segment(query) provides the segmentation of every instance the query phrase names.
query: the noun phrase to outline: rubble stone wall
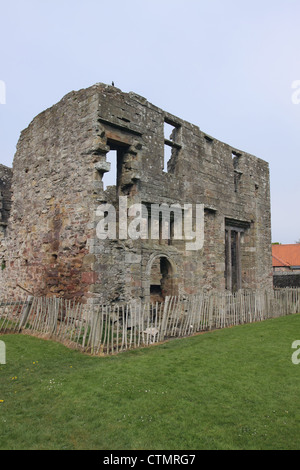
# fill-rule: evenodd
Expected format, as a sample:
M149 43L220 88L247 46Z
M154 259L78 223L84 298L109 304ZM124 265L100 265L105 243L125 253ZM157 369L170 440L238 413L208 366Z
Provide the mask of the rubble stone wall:
M97 84L87 89L69 93L58 103L37 116L21 134L14 160L12 185L13 197L6 235L1 246L1 254L6 263L1 275L1 288L15 296L20 286L37 295L56 295L96 302L123 302L133 299L149 299L152 290L154 296L174 294L192 294L204 289L225 290L225 228L228 224L242 227L240 246L242 289L272 288L269 168L266 162L208 136L196 126L162 110L135 93L124 93L117 88L101 84ZM119 196L126 196L127 205L138 204L203 204L205 209L204 224L204 247L200 250L188 251L184 240L120 239L99 239L97 232L97 208L107 202L118 210ZM111 169L107 160L110 149L117 151L117 171L116 184L104 190L103 179ZM164 162L165 148L171 148L172 154L166 169ZM172 125L173 131L169 136L164 133L165 123Z

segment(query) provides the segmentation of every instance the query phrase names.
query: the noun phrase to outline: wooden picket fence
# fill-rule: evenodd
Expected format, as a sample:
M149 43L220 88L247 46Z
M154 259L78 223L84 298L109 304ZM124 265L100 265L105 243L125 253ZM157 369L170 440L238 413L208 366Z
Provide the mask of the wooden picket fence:
M29 297L15 302L3 299L0 303L0 334L20 332L53 339L73 348L96 355L114 354L129 349L143 347L169 339L189 336L199 332L259 321L300 312L300 288L287 288L270 291L240 291L236 294L222 293L203 293L185 298L179 297L167 297L164 303L143 303L137 301L122 305L84 305L74 301L69 301L54 297L48 298Z

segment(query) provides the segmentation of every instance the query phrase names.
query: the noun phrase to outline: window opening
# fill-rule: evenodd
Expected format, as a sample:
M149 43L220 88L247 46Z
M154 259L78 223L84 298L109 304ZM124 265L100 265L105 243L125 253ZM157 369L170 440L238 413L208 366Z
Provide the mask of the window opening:
M235 193L238 193L240 188L241 181L242 175L243 174L239 169L240 158L242 154L238 152L234 151L233 150L231 154L232 156L232 160L234 172L234 189Z
M169 171L168 164L171 158L176 155L178 151L181 147L178 141L179 137L179 132L180 126L176 125L172 123L166 119L164 122L164 166L163 171L167 173Z
M128 146L124 144L108 140L107 144L110 148L109 152L106 155L106 161L111 163L110 171L104 174L102 179L103 183L103 189L106 190L108 186L115 186L119 189L121 184L122 172L123 170L124 156L128 149Z
M234 170L234 189L236 193L239 192L240 186L241 181L242 173L236 170Z
M164 124L164 135L166 140L173 141L175 142L176 138L176 130L177 130L175 126L165 121Z
M103 180L102 178L103 184L103 189L106 190L108 186L111 186L116 185L117 165L117 151L115 150L110 150L106 155L106 161L110 163L111 164L110 171L107 172L103 174Z
M165 144L164 147L164 172L168 173L168 163L170 160L172 156L172 147L168 146L170 145Z
M236 292L242 288L241 271L241 234L244 230L240 228L230 227L226 227L225 234L225 285L226 289L231 291Z

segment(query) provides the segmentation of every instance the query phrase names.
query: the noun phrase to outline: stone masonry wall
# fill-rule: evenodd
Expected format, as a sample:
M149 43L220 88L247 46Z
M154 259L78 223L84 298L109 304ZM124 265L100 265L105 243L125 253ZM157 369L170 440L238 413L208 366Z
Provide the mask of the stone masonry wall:
M299 288L300 286L300 273L298 272L277 272L273 274L273 282L274 288Z
M12 173L12 169L7 167L3 165L0 165L0 235L2 238L5 234L11 207L11 187Z
M94 187L89 183L93 173L93 157L91 153L94 143L98 98L90 89L77 93L70 93L58 104L40 114L31 123L21 134L13 164L13 200L6 238L2 245L2 255L7 263L2 275L1 283L4 290L16 295L23 291L16 287L18 284L37 295L62 295L66 297L83 297L93 277L88 255L87 242L90 233L91 211L90 202Z
M266 162L208 136L197 127L158 108L134 93L124 93L115 88L100 83L87 89L69 93L57 104L37 116L22 133L18 144L13 167L13 202L5 240L1 248L6 265L1 278L1 288L16 295L17 284L38 295L58 295L69 298L78 297L84 301L105 302L122 302L136 298L149 299L152 289L153 295L180 294L189 295L203 289L225 290L225 228L228 224L242 227L240 247L242 288L272 288L269 168ZM96 231L99 220L96 208L107 202L117 208L119 196L126 196L129 208L133 203L158 204L205 204L205 234L203 250L187 251L184 241L115 239L100 240ZM118 172L115 185L104 190L102 177L111 169L107 160L109 149L117 150ZM173 149L167 172L164 168L165 142ZM173 125L173 135L164 135L165 122Z

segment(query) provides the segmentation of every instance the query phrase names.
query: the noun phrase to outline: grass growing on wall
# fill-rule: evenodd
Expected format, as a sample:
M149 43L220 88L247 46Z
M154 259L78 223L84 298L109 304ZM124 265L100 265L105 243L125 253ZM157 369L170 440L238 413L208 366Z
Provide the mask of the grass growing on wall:
M7 365L0 365L0 449L147 449L151 450L226 449L298 449L300 445L300 408L299 404L300 366L292 363L292 342L300 338L300 314L211 332L185 339L176 339L164 344L103 358L87 356L56 343L22 335L2 335L0 339L5 342Z

